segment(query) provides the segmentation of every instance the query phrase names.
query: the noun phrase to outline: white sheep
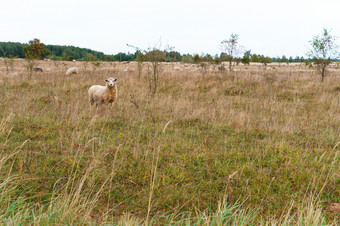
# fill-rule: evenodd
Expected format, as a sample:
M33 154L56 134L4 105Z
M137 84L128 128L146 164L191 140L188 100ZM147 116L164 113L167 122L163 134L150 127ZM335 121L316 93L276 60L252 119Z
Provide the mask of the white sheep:
M105 79L106 85L107 86L95 85L91 86L88 91L89 99L89 100L92 106L95 102L97 106L103 104L112 103L112 102L117 100L118 98L118 91L116 81L118 80L115 78L108 78L110 79Z
M181 67L175 66L172 68L176 71L178 71L182 72L183 70Z
M66 75L68 76L74 74L78 74L78 68L76 67L72 67L70 68L66 71Z

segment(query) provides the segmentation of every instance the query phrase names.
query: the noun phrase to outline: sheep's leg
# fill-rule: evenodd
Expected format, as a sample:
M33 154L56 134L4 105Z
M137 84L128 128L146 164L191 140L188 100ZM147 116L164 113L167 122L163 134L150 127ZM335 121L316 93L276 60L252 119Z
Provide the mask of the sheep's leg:
M94 103L93 93L89 93L89 101L92 106Z

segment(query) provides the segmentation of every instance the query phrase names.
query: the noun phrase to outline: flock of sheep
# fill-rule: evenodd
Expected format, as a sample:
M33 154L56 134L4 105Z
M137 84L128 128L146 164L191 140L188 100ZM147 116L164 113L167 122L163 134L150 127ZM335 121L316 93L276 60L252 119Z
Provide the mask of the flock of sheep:
M93 85L89 88L88 93L89 97L89 101L91 105L96 104L96 106L98 106L102 104L105 104L112 103L118 99L118 92L117 85L116 83L118 79L116 78L107 78L109 79L105 79L106 85L106 86L97 85ZM71 67L66 71L66 75L69 76L74 74L78 74L79 71L77 67ZM40 68L36 67L35 69L34 67L34 71L39 72L44 71Z

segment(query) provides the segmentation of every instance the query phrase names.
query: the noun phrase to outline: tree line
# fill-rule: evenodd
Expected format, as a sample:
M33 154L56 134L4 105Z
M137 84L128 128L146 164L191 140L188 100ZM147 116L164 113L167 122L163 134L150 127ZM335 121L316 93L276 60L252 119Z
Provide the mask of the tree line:
M51 45L45 45L38 39L33 39L26 44L15 42L0 42L0 57L15 58L27 58L27 49L31 46L40 46L33 51L38 51L38 54L37 58L44 59L73 61L71 60L88 61L138 61L138 56L142 54L141 50L137 50L133 53L122 53L122 52L112 55L107 55L102 52L96 51L86 48L82 48L73 46ZM173 50L164 50L164 59L161 61L168 62L199 63L206 62L219 64L224 61L228 61L231 57L225 53L217 54L213 56L209 54L182 54ZM243 57L234 57L233 60L237 63L243 62L241 63L247 64L250 62L257 62L265 64L273 62L281 62L285 63L298 62L303 62L309 60L298 56L294 58L292 57L287 58L286 56L278 57L270 57L259 54L251 54L250 50L244 52Z
M0 42L0 57L5 57L10 58L14 57L19 58L27 58L27 50L30 46L34 46L38 48L32 51L37 51L39 55L39 58L43 59L48 58L46 59L63 60L81 60L86 58L90 54L99 60L104 60L105 55L104 53L85 48L81 48L72 46L50 45L45 45L41 43L39 39L33 39L27 44L20 43L16 42ZM37 49L41 48L41 52Z
M327 68L333 61L337 61L340 57L339 47L337 43L337 37L332 35L329 30L324 28L320 34L315 36L309 42L310 48L307 54L309 58L306 60L302 57L291 57L287 58L286 56L272 58L270 57L258 54L251 54L251 50L245 51L243 46L239 44L239 34L231 34L229 38L224 40L220 44L221 54L213 56L206 54L183 54L183 55L169 47L162 50L156 47L144 50L129 44L127 45L135 49L135 53L119 53L115 55L105 55L104 53L88 49L71 46L47 45L41 43L39 39L35 39L31 40L26 44L11 42L0 42L0 57L13 58L18 57L26 59L28 63L30 72L32 72L34 64L34 60L39 59L68 60L77 60L90 61L99 65L101 60L108 61L137 61L138 65L139 77L140 77L143 62L151 62L153 70L153 80L157 82L160 69L159 62L171 62L200 63L203 68L206 62L220 64L224 61L229 62L229 71L232 71L234 66L240 63L247 64L251 62L259 62L265 65L272 62L280 62L284 63L295 62L304 62L312 66L314 65L321 76L322 82L327 74ZM157 85L150 87L155 93Z

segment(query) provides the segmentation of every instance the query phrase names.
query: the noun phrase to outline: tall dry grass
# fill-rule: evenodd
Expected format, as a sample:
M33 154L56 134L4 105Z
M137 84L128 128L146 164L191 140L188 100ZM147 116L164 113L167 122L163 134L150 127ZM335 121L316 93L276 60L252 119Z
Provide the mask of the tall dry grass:
M260 65L238 66L234 72L221 72L211 65L204 76L196 65L164 64L157 95L149 95L146 78L138 79L137 63L103 63L98 67L80 62L65 62L39 61L38 66L52 70L28 76L24 61L15 60L13 72L6 72L4 64L0 61L0 154L1 196L0 221L7 224L119 224L123 225L148 224L176 224L223 225L227 224L302 225L337 224L338 214L327 210L327 204L339 202L339 178L340 86L338 72L335 67L323 84L313 71L301 65L276 65L274 70L266 70ZM106 77L118 77L119 100L111 106L90 107L87 97L87 89L94 84L103 84ZM79 66L80 74L69 77L64 76L68 66Z

